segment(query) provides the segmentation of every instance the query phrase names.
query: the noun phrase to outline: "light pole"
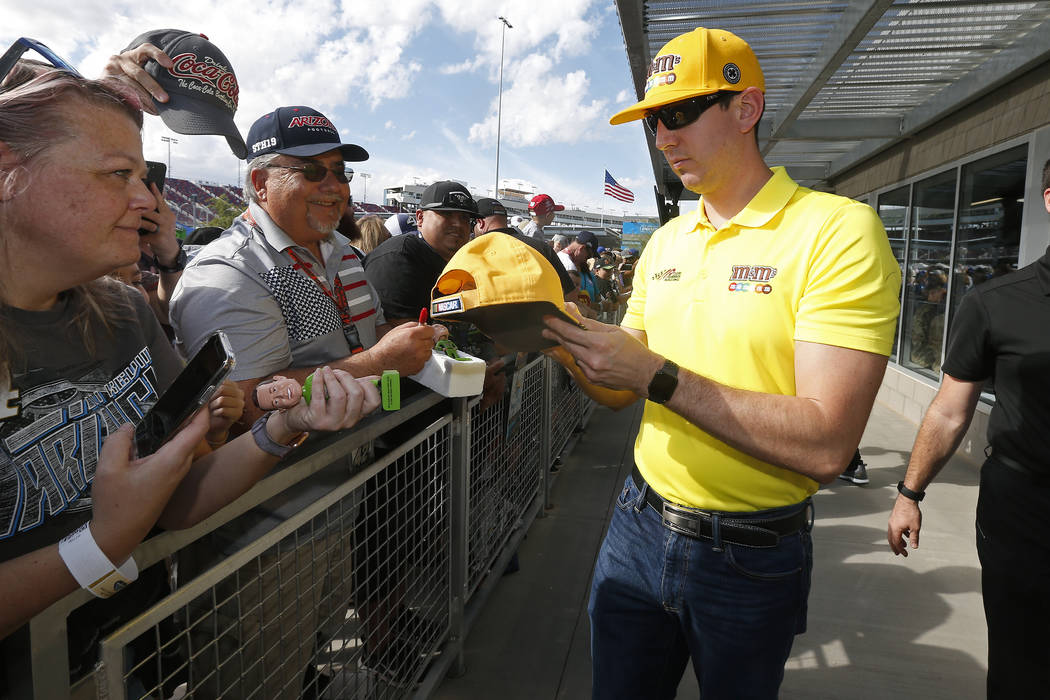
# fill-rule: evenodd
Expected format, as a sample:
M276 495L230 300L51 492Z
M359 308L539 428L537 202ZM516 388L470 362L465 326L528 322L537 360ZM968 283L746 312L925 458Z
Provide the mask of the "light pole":
M367 203L367 184L368 180L372 177L369 173L361 172L360 176L363 180L363 202Z
M496 160L495 175L494 198L499 199L498 189L499 175L499 163L500 147L501 125L502 92L503 72L505 40L505 34L506 28L514 28L505 17L499 16L497 19L503 24L502 30L501 47L501 57L499 79L497 126Z
M171 177L172 173L171 162L171 143L178 144L178 140L167 136L162 136L160 141L168 143L168 148L167 177Z

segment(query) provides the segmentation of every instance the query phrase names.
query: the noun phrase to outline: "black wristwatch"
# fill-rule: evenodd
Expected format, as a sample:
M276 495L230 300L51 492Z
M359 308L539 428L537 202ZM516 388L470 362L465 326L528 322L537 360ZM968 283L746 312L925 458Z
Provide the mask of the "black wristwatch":
M670 399L676 388L678 383L678 366L673 362L666 359L664 364L656 373L648 386L648 400L658 404L664 404Z
M164 273L171 273L180 272L185 269L187 262L187 254L180 243L179 251L172 265L168 266L163 265L155 255L154 260L154 264L157 269Z
M897 485L897 491L901 494L917 503L922 501L925 496L925 491L916 492L906 487L903 480L900 480Z

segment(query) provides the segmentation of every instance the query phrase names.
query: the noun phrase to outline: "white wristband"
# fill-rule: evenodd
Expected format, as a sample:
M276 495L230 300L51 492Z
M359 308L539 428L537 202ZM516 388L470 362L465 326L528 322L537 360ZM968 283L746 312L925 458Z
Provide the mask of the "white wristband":
M115 567L97 545L90 531L89 522L84 524L59 541L59 553L66 566L80 586L88 590L97 597L108 598L138 578L138 569L133 557L129 557L120 567Z

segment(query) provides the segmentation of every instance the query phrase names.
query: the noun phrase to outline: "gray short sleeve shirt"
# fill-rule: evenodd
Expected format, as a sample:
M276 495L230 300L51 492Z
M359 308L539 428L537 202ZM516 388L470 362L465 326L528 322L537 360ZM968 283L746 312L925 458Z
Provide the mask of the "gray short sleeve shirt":
M349 356L357 342L366 350L377 342L376 326L386 323L378 296L365 279L361 262L345 237L334 232L320 244L324 261L317 261L307 249L298 245L254 202L248 208L254 223L242 216L218 239L203 248L186 268L171 301L169 313L181 349L189 356L196 351L213 331L221 329L228 334L237 359L232 379L243 380L265 377L285 368L317 366ZM289 254L289 248L320 279L326 282L328 292L337 294L334 281L340 280L348 304L349 326L345 328L337 305Z

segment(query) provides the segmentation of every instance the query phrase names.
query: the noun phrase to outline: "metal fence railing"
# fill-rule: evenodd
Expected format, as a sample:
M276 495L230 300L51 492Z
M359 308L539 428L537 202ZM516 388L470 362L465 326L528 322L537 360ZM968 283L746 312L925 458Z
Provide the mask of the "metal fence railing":
M447 672L461 667L463 640L504 566L547 499L550 464L584 416L584 397L559 366L542 356L518 371L509 380L510 392L483 412L476 398L447 400L426 390L405 399L401 411L372 417L352 430L310 441L294 462L267 477L242 497L194 528L161 534L140 545L134 555L142 568L165 561L177 584L170 593L101 639L95 671L71 682L66 636L68 616L91 598L84 590L70 595L33 619L29 626L30 670L10 683L12 697L62 698L386 698L428 697Z

